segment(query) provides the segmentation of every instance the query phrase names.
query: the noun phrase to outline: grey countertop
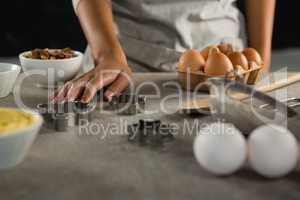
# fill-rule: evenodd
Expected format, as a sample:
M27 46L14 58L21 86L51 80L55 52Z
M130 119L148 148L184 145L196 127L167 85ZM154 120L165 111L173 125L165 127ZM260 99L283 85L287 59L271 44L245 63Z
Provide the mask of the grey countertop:
M122 116L113 114L109 112L103 113L94 111L92 123L100 125L101 130L94 134L81 134L79 127L73 127L67 132L57 132L43 127L40 132L24 162L12 169L0 171L0 199L7 200L32 200L101 199L162 199L166 200L183 199L226 199L235 200L296 199L300 199L300 188L299 167L290 175L281 179L269 180L257 175L246 166L235 174L227 177L216 177L203 170L197 163L193 155L192 146L195 130L186 135L178 134L173 142L161 148L152 148L129 143L122 127L127 123L132 123L142 118L155 118L170 123L177 123L183 128L184 123L191 124L195 122L204 123L213 120L208 116L190 116L178 113L167 114L160 111L153 114L141 114L134 116ZM153 73L135 74L135 78L137 85L145 80L157 82L164 97L168 94L179 94L174 87L162 85L168 80L176 80L176 74ZM36 87L28 79L22 86L22 97L26 105L32 106L47 101L47 90ZM13 96L11 95L0 100L0 106L16 106ZM158 99L150 99L147 109L149 111L156 109L161 102L162 97ZM175 111L178 100L174 98L165 102L170 112ZM291 86L288 91L290 96L299 96L299 84ZM154 88L148 87L142 88L143 94L152 94ZM112 126L120 128L105 135L103 133L108 130L113 130Z

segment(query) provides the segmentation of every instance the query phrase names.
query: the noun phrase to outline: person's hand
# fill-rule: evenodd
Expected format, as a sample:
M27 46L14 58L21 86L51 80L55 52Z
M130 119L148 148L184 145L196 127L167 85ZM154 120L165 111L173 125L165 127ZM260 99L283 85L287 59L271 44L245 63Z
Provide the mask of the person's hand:
M99 61L95 63L96 65L94 69L85 74L80 77L75 79L68 82L56 92L56 94L50 99L55 102L66 101L70 101L79 100L86 103L90 102L93 98L97 91L107 86L107 88L104 94L105 98L110 101L113 96L118 94L128 87L132 76L132 72L130 68L127 63L125 56L116 56L110 55L108 56L103 56Z

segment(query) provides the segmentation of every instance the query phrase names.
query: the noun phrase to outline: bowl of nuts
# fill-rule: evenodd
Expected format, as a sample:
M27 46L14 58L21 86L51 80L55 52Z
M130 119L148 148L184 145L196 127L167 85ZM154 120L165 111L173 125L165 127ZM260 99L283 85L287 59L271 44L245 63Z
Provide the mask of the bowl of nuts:
M80 51L75 51L69 48L65 48L63 49L36 49L29 51L24 52L19 55L21 65L24 72L37 86L47 88L54 88L63 83L72 79L77 75L79 71L82 66L83 55Z

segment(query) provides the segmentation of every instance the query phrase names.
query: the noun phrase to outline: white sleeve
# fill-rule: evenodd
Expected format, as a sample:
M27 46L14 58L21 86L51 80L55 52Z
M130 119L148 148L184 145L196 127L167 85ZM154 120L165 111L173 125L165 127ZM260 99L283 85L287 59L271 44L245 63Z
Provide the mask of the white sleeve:
M75 13L77 13L78 3L79 5L80 0L72 0L72 2Z

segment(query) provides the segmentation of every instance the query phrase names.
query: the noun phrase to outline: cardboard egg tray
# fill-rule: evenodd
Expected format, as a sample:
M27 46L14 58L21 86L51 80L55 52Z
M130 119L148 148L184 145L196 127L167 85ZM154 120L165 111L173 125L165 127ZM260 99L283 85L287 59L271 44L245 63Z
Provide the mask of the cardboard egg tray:
M208 79L214 77L206 75L202 72L181 71L177 70L179 82L183 89L187 90L191 90L208 91L209 88L207 84L204 84ZM262 66L256 66L251 69L244 72L238 75L235 73L226 76L228 79L233 80L241 79L242 82L249 85L253 85L256 84L260 77Z

